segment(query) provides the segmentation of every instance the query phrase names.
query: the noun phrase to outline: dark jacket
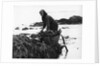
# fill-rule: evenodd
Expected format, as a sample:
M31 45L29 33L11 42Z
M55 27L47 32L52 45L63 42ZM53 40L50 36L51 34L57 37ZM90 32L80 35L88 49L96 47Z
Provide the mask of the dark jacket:
M51 16L47 15L46 16L42 18L43 22L44 26L43 24L43 30L46 26L47 28L47 30L51 30L56 31L58 30L58 24L57 23Z

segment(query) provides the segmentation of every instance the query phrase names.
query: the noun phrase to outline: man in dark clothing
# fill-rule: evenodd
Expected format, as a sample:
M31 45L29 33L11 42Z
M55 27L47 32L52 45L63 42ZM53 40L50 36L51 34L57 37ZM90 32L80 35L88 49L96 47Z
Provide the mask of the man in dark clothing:
M58 29L58 25L57 22L51 16L48 15L45 10L42 10L40 11L40 14L42 18L42 21L43 21L43 27L40 33L43 33L44 35L43 36L41 35L41 38L40 41L42 42L43 40L45 43L47 43L47 44L51 44L53 41L52 41L52 37L51 36L46 36L46 34L48 35L50 32L52 35L56 33ZM43 32L44 28L46 28L46 31L45 32ZM45 34L45 33L47 33ZM51 41L52 41L52 42Z
M58 30L58 25L56 21L50 16L44 11L46 10L41 10L40 13L41 17L42 15L43 27L41 31L43 31L45 27L47 27L47 31L50 30L54 32Z

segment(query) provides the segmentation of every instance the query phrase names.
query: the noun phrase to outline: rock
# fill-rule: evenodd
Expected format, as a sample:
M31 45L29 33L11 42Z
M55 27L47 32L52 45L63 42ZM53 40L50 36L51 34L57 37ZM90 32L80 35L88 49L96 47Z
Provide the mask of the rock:
M33 25L36 26L43 26L43 23L41 22L37 22Z
M29 28L31 30L34 28Z
M62 27L62 29L69 29L69 27Z
M82 24L82 17L81 16L77 16L75 15L69 18L69 19L72 25L73 24Z
M29 25L29 27L34 27L34 24L30 24L32 25Z
M68 39L69 37L70 36L66 36L65 39Z
M16 27L15 30L19 30L19 27Z
M29 30L27 29L29 28L26 27L22 28L22 30Z

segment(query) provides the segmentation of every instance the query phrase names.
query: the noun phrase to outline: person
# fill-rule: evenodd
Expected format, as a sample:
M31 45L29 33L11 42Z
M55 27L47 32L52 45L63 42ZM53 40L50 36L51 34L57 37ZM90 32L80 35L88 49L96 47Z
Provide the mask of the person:
M42 33L44 29L45 27L48 32L49 29L50 30L54 32L58 30L58 25L56 21L50 16L46 13L46 11L42 9L41 11L40 9L40 14L42 18L43 23L43 27L41 31ZM46 27L47 27L48 28L46 28Z
M52 34L52 35L56 33L58 29L58 25L56 21L49 15L48 15L46 11L42 9L41 11L40 9L40 14L42 18L43 26L41 32L40 30L40 34L42 34L43 34L43 36L41 35L41 37L40 41L42 42L43 41L47 44L51 44L52 38L51 36L46 36L47 33L48 35L51 34ZM45 27L46 29L46 31L44 33L43 31Z

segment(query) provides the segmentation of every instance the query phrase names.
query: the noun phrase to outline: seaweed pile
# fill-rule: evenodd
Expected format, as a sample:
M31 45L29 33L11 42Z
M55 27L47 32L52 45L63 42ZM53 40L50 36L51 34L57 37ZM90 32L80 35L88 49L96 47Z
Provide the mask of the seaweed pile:
M52 33L44 32L46 33L42 32L36 35L34 34L31 34L29 38L27 35L28 34L25 34L13 35L13 58L59 58L60 55L62 50L63 46L62 46L58 43L58 39L56 42L56 38L52 40L50 40L50 36L54 35ZM40 40L42 35L43 39L42 43ZM57 32L56 34L60 34L58 36L61 34ZM51 42L53 43L49 43L49 41ZM38 38L40 39L35 39Z

